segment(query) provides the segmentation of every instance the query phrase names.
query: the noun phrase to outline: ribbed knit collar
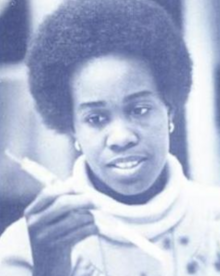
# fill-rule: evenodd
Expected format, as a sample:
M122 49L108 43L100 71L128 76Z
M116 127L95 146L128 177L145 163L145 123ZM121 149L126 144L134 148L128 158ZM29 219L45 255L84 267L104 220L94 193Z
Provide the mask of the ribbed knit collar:
M100 229L103 234L111 237L114 239L121 240L121 238L114 234L114 231L107 231L107 227L102 227L100 221L113 220L118 221L124 225L131 228L147 238L150 239L157 237L175 226L181 219L185 215L187 203L183 191L187 180L183 174L181 165L175 157L169 154L167 159L168 171L168 180L163 190L149 201L145 204L137 205L129 205L119 202L96 190L88 177L86 161L84 156L80 156L75 163L74 167L72 183L76 183L74 189L89 196L94 203L96 208L93 212L95 219L97 219L97 224L100 224Z

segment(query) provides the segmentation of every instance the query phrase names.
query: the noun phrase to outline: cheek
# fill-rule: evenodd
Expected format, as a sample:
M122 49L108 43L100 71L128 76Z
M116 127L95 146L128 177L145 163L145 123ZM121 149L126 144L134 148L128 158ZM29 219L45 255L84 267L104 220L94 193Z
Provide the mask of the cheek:
M158 140L158 147L165 151L166 153L169 149L170 140L169 136L168 123L169 122L165 121L158 127L158 130L157 137L154 138L157 140Z
M157 122L153 125L151 135L152 133L151 140L158 149L159 150L163 151L167 151L169 148L170 139L169 138L168 120L167 116L163 116L165 117L158 118Z

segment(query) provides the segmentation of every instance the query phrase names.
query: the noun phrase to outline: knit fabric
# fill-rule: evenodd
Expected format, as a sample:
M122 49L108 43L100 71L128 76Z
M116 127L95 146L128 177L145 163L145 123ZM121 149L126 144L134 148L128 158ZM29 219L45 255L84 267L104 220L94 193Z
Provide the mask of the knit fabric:
M190 181L185 178L178 160L169 154L168 161L168 181L163 191L150 200L147 204L137 205L128 205L117 202L113 199L95 190L86 173L86 164L83 156L78 159L74 167L73 176L67 181L66 185L73 185L73 189L81 193L87 194L95 204L96 208L93 212L96 222L100 230L100 235L90 237L77 244L72 251L73 272L71 276L140 276L185 276L189 275L210 276L220 275L220 225L219 221L220 213L220 190L216 188L208 188ZM33 264L31 254L30 243L25 220L23 218L8 228L0 239L0 276L31 276Z
M188 181L183 174L181 166L174 156L170 155L168 157L168 174L173 176L169 177L165 189L151 200L145 204L139 205L128 205L121 203L94 189L92 184L87 175L86 164L84 156L81 156L77 161L74 167L73 178L69 178L70 185L74 184L73 189L81 193L89 195L97 209L93 212L95 217L103 217L103 221L107 216L110 220L111 217L121 222L126 226L135 230L148 239L156 238L157 237L176 225L181 220L185 213L187 208L187 200L184 194L184 190L188 185ZM120 237L112 231L106 235L108 236L121 241L124 237ZM102 226L100 222L100 230L102 230ZM104 230L102 234L106 234Z

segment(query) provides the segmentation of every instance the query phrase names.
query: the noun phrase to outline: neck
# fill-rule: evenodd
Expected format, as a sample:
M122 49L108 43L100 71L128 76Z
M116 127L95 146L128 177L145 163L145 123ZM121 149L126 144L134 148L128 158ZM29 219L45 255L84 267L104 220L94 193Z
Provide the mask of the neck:
M144 204L146 203L155 196L161 192L164 188L167 181L167 172L166 165L159 177L149 189L139 194L133 195L124 195L119 193L112 189L97 177L87 165L87 169L89 177L93 184L96 190L109 196L117 201L130 205L135 205Z

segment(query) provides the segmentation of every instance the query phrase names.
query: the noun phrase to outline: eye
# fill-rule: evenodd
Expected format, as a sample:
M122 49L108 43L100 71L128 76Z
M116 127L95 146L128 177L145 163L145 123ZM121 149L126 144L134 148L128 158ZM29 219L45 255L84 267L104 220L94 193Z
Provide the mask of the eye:
M103 125L107 120L107 116L106 116L102 114L92 114L90 115L86 118L86 120L87 122L92 125L96 126Z
M147 114L150 110L150 108L146 106L134 106L136 107L132 108L131 113L132 115L137 116L142 116Z

